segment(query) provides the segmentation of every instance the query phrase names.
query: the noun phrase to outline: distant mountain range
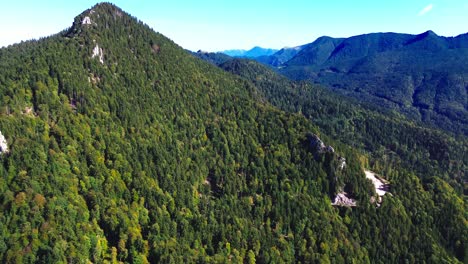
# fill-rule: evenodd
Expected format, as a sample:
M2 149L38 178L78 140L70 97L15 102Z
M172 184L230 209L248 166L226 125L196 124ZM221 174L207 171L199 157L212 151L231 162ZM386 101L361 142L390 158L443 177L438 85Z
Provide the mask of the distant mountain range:
M455 37L442 37L430 31L417 35L390 33L376 33L343 38L320 37L314 42L292 49L283 49L269 56L258 57L253 59L275 68L281 73L294 80L306 80L323 85L338 92L378 106L399 111L409 117L443 129L458 133L468 134L468 107L467 100L468 78L468 33Z
M279 50L275 49L263 48L257 46L249 50L237 49L227 50L220 52L233 57L254 58L260 57L263 56L269 56L274 54Z

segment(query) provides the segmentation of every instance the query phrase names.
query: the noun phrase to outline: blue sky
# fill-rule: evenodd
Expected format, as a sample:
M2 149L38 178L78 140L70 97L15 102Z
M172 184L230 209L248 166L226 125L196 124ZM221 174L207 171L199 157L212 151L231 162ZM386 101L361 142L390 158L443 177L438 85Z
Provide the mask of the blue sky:
M185 48L195 50L216 51L235 48L248 49L256 45L272 48L278 48L308 43L323 35L342 37L374 32L393 32L417 34L430 29L443 36L453 36L468 32L468 0L312 0L290 0L286 1L262 0L238 0L234 1L216 0L183 1L177 0L117 0L112 2ZM32 0L0 0L0 46L4 46L24 40L51 35L71 26L74 17L86 9L94 5L98 1L80 0L73 1L57 0L42 1Z

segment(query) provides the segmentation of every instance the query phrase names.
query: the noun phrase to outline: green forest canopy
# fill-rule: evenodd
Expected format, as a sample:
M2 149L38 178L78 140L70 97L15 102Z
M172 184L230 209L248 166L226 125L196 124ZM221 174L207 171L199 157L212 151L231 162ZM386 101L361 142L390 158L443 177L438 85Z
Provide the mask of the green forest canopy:
M5 263L56 262L167 262L171 263L194 262L260 262L381 263L425 260L429 262L462 262L466 260L466 206L461 194L439 177L429 177L423 181L412 170L395 167L385 175L391 182L393 196L386 196L380 208L369 202L374 190L363 174L367 158L358 150L333 139L300 114L283 112L261 99L259 87L247 80L235 76L193 57L172 42L111 4L100 4L76 17L72 27L52 37L11 46L0 50L0 129L9 147L9 152L0 155L0 260ZM331 198L337 191L339 182L360 204L355 209L331 207ZM335 153L315 153L306 138L311 133L317 134L326 144L334 147ZM348 166L343 170L337 170L337 156L345 156ZM88 17L91 23L81 23Z

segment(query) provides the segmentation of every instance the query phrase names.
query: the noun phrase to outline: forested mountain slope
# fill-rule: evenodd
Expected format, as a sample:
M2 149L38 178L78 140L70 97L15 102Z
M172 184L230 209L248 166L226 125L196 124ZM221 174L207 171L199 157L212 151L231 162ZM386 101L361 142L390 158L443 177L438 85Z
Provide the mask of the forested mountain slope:
M468 147L468 142L464 136L454 137L440 131L425 128L419 124L390 111L378 111L367 104L360 104L359 101L335 94L317 85L312 85L307 82L294 82L278 74L271 69L252 60L234 59L219 65L223 69L252 81L263 97L274 105L286 111L300 113L309 119L325 133L330 136L356 148L370 152L372 162L376 163L381 166L398 167L402 166L415 172L423 178L437 176L451 182L461 191L467 179L465 174L468 161L467 151Z
M466 228L466 218L460 213L467 209L464 201L467 190L466 184L467 180L468 142L464 136L454 138L443 132L426 128L417 124L395 113L378 111L349 98L337 95L325 89L307 82L294 82L278 74L269 68L251 60L234 59L221 64L221 68L251 81L264 99L283 110L302 114L319 127L321 131L364 152L369 159L369 166L373 169L382 173L394 184L399 185L392 188L392 192L399 190L398 200L403 201L407 214L416 217L418 210L426 211L431 205L437 211L441 204L434 204L439 194L433 191L435 181L440 184L442 178L456 188L458 193L451 191L453 202L460 205L458 213L445 215L430 216L442 228L444 222L458 221L459 228ZM351 219L361 227L361 221L365 222L367 232L379 232L373 228L380 225L368 225L367 218L361 219L362 215ZM375 239L370 242L375 246L385 244L385 239L381 240ZM381 259L383 255L388 256L380 251L375 252L378 256L370 254L375 259ZM466 251L466 245L459 248L460 259L464 258L463 247ZM463 241L467 237L467 232L459 230ZM388 215L380 215L387 224ZM356 211L360 209L353 211L352 215L357 216ZM427 199L423 202L416 197ZM372 213L365 211L366 215Z
M0 130L5 139L0 141L0 261L7 263L106 262L149 263L203 263L250 262L365 263L417 261L456 263L465 259L466 235L465 203L450 185L435 176L423 185L410 171L391 174L393 196L384 196L380 208L369 201L375 194L363 171L367 160L360 152L329 137L301 115L281 111L262 100L262 94L250 81L237 77L194 57L172 42L113 5L105 3L95 6L76 17L72 27L54 36L11 46L0 50ZM332 207L330 198L343 187L360 205L352 209ZM315 134L335 151L318 152L309 141ZM340 155L346 158L346 168L338 169Z

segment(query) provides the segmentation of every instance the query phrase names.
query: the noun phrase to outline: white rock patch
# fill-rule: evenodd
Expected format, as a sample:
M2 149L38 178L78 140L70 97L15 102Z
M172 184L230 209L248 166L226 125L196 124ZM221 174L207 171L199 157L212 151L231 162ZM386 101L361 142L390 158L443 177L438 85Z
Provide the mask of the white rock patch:
M365 170L365 174L367 179L370 179L375 187L375 189L376 193L380 196L384 196L387 192L388 188L388 183L384 182L383 180L379 179L375 176L375 173L371 171Z
M356 202L354 199L347 197L347 193L345 192L341 192L337 194L332 203L332 205L341 206L355 207L356 206Z
M338 161L339 161L338 169L339 168L341 170L345 169L346 167L346 159L342 157L340 157Z
M7 153L9 152L8 146L6 140L4 136L1 132L0 130L0 154Z
M377 177L375 173L366 169L365 172L366 178L371 180L375 188L375 190L378 196L376 197L371 197L371 203L376 203L377 207L381 207L380 206L382 202L382 197L387 193L391 195L388 191L389 187L389 183L382 178ZM348 197L348 194L341 189L332 202L332 205L337 206L342 206L353 207L357 206L357 202L353 199ZM339 168L344 168L346 165L344 158L340 158Z
M91 25L92 23L91 19L89 19L91 18L87 16L83 19L82 24L85 25Z
M101 49L97 43L95 47L93 50L92 58L98 57L100 62L103 64L104 64L104 60L102 47Z

